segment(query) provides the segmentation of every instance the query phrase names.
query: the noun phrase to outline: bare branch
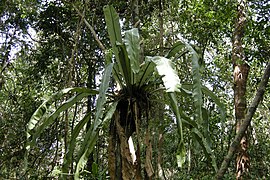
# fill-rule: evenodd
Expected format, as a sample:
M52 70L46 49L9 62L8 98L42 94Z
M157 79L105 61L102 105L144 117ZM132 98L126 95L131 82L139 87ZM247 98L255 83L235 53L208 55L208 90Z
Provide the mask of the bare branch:
M98 46L99 46L101 50L105 52L105 50L106 50L104 46L99 39L94 29L93 28L88 22L85 18L84 16L74 4L73 6L81 18L83 18L83 20L88 28L89 28L91 32L94 37L94 38L98 44Z

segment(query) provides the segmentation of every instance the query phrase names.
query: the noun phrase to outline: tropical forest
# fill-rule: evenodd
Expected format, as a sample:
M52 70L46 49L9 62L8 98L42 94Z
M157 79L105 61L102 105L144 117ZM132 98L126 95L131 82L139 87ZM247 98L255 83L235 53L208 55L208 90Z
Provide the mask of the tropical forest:
M80 0L0 0L0 180L37 180L41 179L86 180L221 180L266 180L270 178L270 1L265 0Z

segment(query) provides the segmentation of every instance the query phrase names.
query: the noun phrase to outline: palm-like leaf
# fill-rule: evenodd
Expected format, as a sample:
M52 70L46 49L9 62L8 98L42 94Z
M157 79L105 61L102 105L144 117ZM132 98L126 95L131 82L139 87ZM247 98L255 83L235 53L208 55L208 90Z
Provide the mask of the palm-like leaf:
M138 74L140 70L139 62L140 56L139 58L140 49L139 40L140 42L139 36L138 29L134 28L125 32L124 43L123 45L122 41L119 21L119 17L115 10L112 6L105 6L104 9L105 18L110 39L110 40L117 64L115 64L119 67L115 67L114 74L114 78L115 76L119 84L121 84L121 77L123 78L126 85L129 91L132 85L136 84L138 77L135 75Z
M172 68L172 62L168 59L164 57L158 56L154 56L156 57L147 57L149 58L156 64L156 68L160 76L162 76L162 79L167 92L179 92L180 90L180 80L178 76L176 71Z
M81 99L90 95L94 95L98 93L96 90L92 90L85 88L80 87L76 88L70 88L62 90L58 92L53 95L47 100L42 103L39 108L35 111L30 120L27 127L27 133L28 143L27 148L30 148L30 146L34 145L35 142L37 137L42 133L44 129L50 125L59 115L62 112L69 108ZM65 102L52 113L53 109L51 106L52 103L62 97L68 93L78 93L69 99Z
M94 95L98 93L98 91L79 87L81 88L71 88L65 89L53 95L40 106L33 115L30 120L28 124L28 141L27 149L34 145L36 139L43 131L46 128L58 117L60 113L65 111L81 99L90 95ZM104 105L106 101L106 93L109 86L110 76L113 68L113 64L109 64L105 69L98 95L97 106L96 110L95 119L90 129L88 130L80 151L79 156L77 163L77 170L75 174L75 178L79 176L79 172L84 166L87 158L92 150L97 139L98 134L101 123L103 122L102 119L104 112ZM76 139L81 131L84 129L85 124L89 121L91 114L87 114L75 127L73 133L72 131L71 140L68 145L68 152L64 158L64 164L62 169L63 175L68 171L68 167L72 162L72 158L76 145ZM52 103L68 93L76 93L73 97L69 99L65 102L59 107L55 111L51 106ZM110 109L105 117L107 120L111 118L114 111L115 111L117 103L114 103Z
M139 62L140 56L139 58L140 52L140 42L139 33L137 28L134 28L125 32L124 44L125 44L129 59L130 59L130 67L134 74L138 73L140 70Z
M177 42L174 44L166 55L165 57L168 58L174 57L177 53L177 55L176 59L181 56L185 53L187 52L186 44L184 42L180 41L178 42Z
M87 159L89 155L92 151L96 141L99 131L99 127L103 121L102 122L102 118L104 113L104 107L106 100L106 93L109 87L109 85L113 64L109 64L106 68L102 79L99 91L98 100L97 98L96 112L94 121L89 129L86 134L82 145L79 152L76 169L75 177L78 177L81 169L83 169L87 161ZM116 103L112 105L112 109L113 110L109 111L111 117L116 108L117 103Z
M222 122L225 122L226 116L226 110L224 105L216 95L217 94L215 94L205 86L202 86L202 92L206 95L210 97L215 103L218 107L220 111L221 117Z

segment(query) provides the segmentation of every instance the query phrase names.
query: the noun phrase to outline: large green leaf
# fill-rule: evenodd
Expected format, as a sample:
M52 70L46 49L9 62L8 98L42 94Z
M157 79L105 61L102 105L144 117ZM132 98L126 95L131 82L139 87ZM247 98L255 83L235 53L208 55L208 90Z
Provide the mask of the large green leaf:
M151 60L156 64L156 67L159 75L162 76L162 79L167 92L180 92L180 80L178 76L176 71L173 69L172 64L170 60L164 57L159 56L156 56L152 57L147 57Z
M199 57L196 51L189 45L187 45L190 52L191 52L192 68L193 87L193 95L195 112L195 116L201 126L203 124L202 111L202 104L203 106L202 97L202 88L200 70L199 61Z
M99 88L99 92L96 106L95 123L100 121L100 120L102 116L104 111L103 110L104 105L106 101L106 93L109 87L110 77L111 79L111 74L113 66L113 63L110 63L105 69L101 83L100 87Z
M114 51L118 48L114 48L116 47L116 42L122 43L121 30L119 21L119 17L117 13L113 7L114 6L109 5L105 5L103 9L104 11L105 19L107 27L110 40L111 44L113 48L113 52Z
M64 157L64 161L62 169L63 174L64 173L68 173L68 168L71 163L72 163L72 159L73 155L76 145L76 141L78 136L80 132L84 127L85 125L89 120L92 112L91 112L87 114L86 114L82 120L76 125L72 133L69 145L68 146L68 150Z
M103 77L101 83L99 91L98 99L97 100L95 118L93 123L92 123L90 128L88 129L81 147L78 155L76 169L75 177L77 178L78 177L80 172L84 167L87 161L87 159L89 155L92 151L97 139L99 131L99 126L103 123L102 119L104 112L104 107L106 100L106 93L109 87L109 85L113 64L109 64L105 69ZM117 103L113 104L112 111L114 112L116 108L116 104ZM113 114L111 111L109 113Z
M172 48L167 55L168 58L173 56L177 53L182 52L189 51L190 55L191 55L192 65L192 70L193 88L193 93L195 112L195 117L200 124L201 125L203 124L202 111L202 88L200 71L199 60L199 56L197 52L192 48L192 46L183 40L184 41L177 42Z
M215 103L218 107L220 111L221 115L221 119L224 123L225 122L226 116L226 110L224 105L221 101L220 98L217 97L216 94L215 94L205 86L202 86L202 90L204 94L210 97Z
M133 84L133 80L134 76L131 69L131 64L134 66L135 65L134 61L131 63L129 57L129 55L126 49L126 46L122 43L121 30L119 21L119 17L113 6L108 5L104 7L104 11L106 24L108 29L109 36L117 64L116 62L117 67L118 65L119 72L115 72L122 75L124 79L127 86L127 87L131 87L131 84ZM127 41L128 38L130 42L129 32L126 39L125 38L125 43L129 45L128 49L131 50L130 46L134 46ZM132 54L132 58L134 58L134 53L129 52ZM120 75L115 76L120 77Z
M127 88L128 87L132 87L131 86L133 83L133 79L134 75L131 69L130 62L130 58L129 60L127 52L125 46L125 45L117 43L118 51L119 52L120 64L117 64L121 66L122 71L122 75L126 83Z
M138 73L140 69L139 62L140 56L139 58L140 52L140 42L139 33L137 28L134 28L125 32L124 44L125 44L129 59L130 59L130 62L131 68L134 74Z
M103 9L105 17L105 21L106 23L109 36L111 44L115 57L117 63L116 64L117 67L115 73L119 73L123 75L123 68L122 70L117 44L118 43L122 44L121 27L120 29L119 17L115 9L110 5L105 5ZM122 82L120 81L119 81L120 83Z
M170 58L176 55L177 54L179 54L178 57L185 53L186 51L186 44L180 41L179 41L174 44L166 55L165 57L168 58Z
M46 128L59 116L59 114L67 109L83 98L88 96L91 95L97 94L97 91L88 89L86 88L78 87L80 88L70 88L62 90L58 92L53 95L47 100L35 111L30 120L27 126L27 137L29 142L28 143L27 148L29 148L34 144L36 139L43 131ZM55 110L51 106L52 102L53 102L64 96L65 94L70 93L74 93L74 92L78 93L72 97L65 102L59 107ZM31 137L31 141L29 141L30 139Z
M185 46L186 48L189 52L191 57L192 65L192 74L193 86L193 90L192 94L194 101L195 114L195 118L199 123L200 127L201 126L204 124L202 116L202 107L203 103L202 96L202 87L200 71L199 58L199 57L198 53L194 50L192 46L186 42L183 41L178 44L175 49L179 49L178 46L180 46L180 48L184 48L181 46ZM175 52L176 50L172 51Z
M212 151L210 146L203 134L196 128L192 128L192 132L196 139L199 143L203 149L204 153L207 157L207 158L211 160L213 168L214 168L217 173L218 168L217 170L217 168L216 159L214 154L213 151Z
M185 152L184 143L183 134L182 121L180 112L178 106L179 106L177 100L175 93L176 92L169 92L168 95L170 99L170 106L174 113L176 117L177 127L180 138L179 144L177 152L177 162L179 167L183 167L182 166L185 161Z
M137 74L138 78L138 86L140 87L147 84L147 83L151 78L154 71L155 65L152 61L144 61L143 65L142 63L141 65L139 73Z

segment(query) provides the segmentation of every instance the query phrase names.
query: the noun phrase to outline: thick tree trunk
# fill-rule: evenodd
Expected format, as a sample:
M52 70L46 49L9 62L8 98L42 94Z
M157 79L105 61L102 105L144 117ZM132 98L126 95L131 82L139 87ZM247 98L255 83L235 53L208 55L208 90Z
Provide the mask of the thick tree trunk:
M140 165L136 163L138 162L134 162L131 155L127 137L124 129L121 125L119 121L120 119L118 111L114 114L115 118L111 123L110 130L109 145L108 149L109 153L109 161L108 159L109 167L109 171L110 179L121 180L121 179L125 180L142 179L141 176L140 172L137 172L138 168L139 170L141 169L137 167Z
M244 0L238 0L238 12L236 21L235 26L235 30L233 36L233 43L232 58L234 70L233 76L234 78L234 104L235 108L236 128L236 133L238 133L240 127L245 117L247 104L246 99L246 89L248 77L249 70L249 66L245 62L246 58L243 50L242 43L242 39L244 35L244 31L246 19L245 9L246 7ZM247 152L248 146L248 137L246 132L240 142L238 149L236 161L236 179L241 179L244 174L248 172L250 161L249 156Z
M236 69L240 68L240 74L234 76L235 81L234 98L235 109L236 123L236 133L238 133L241 125L243 121L245 118L247 102L246 101L246 86L249 68L248 65L244 64L243 65L239 65L234 68ZM250 158L247 152L249 143L248 140L248 135L246 130L240 142L238 149L236 160L236 179L242 179L241 177L246 173L248 172L250 163Z
M222 179L234 154L237 149L239 145L239 143L243 136L246 130L249 125L254 114L259 103L262 99L268 82L270 74L270 63L268 63L268 64L265 71L255 97L254 97L253 101L250 106L248 110L244 120L238 130L238 132L235 137L231 145L230 146L228 153L224 159L220 168L217 174L216 180L217 179Z

